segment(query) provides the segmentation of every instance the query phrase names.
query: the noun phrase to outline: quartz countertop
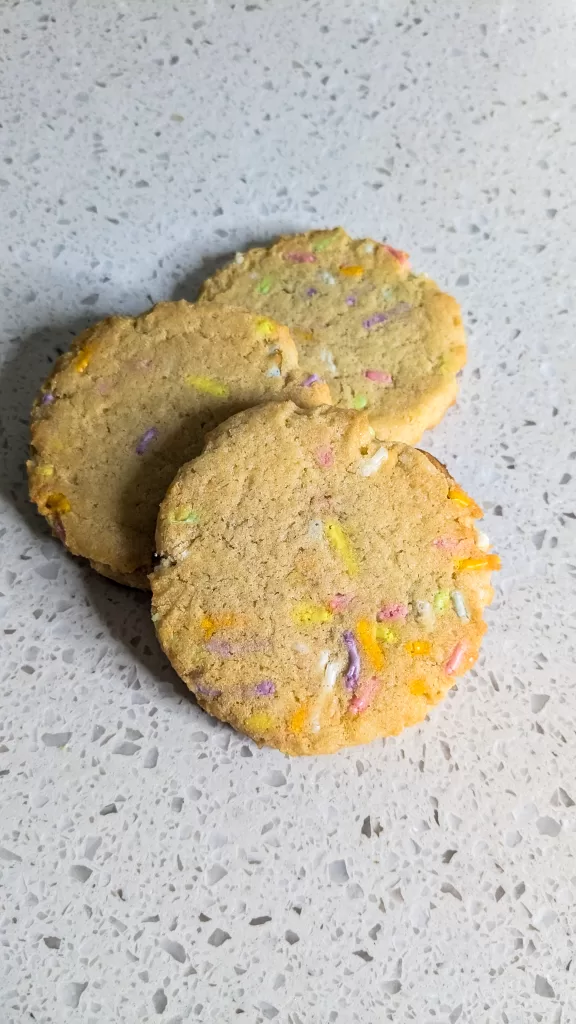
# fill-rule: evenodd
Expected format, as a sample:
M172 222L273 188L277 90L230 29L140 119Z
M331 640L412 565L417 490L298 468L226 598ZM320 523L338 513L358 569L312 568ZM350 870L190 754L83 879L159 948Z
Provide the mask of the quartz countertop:
M288 1024L575 1024L574 921L576 906L576 699L575 648L576 439L574 338L576 245L574 186L576 27L569 0L452 3L261 0L251 3L138 0L9 0L0 11L2 122L0 160L1 511L0 872L0 1017L3 1024L227 1024L234 1020ZM81 327L111 312L138 313L158 299L194 296L200 280L232 252L287 232L342 223L352 235L379 237L410 252L413 264L457 296L463 307L471 346L458 403L423 443L486 508L484 527L504 560L480 661L423 725L400 736L328 757L293 760L255 745L208 717L188 698L155 643L147 596L111 584L65 553L27 500L24 468L31 399L54 359Z

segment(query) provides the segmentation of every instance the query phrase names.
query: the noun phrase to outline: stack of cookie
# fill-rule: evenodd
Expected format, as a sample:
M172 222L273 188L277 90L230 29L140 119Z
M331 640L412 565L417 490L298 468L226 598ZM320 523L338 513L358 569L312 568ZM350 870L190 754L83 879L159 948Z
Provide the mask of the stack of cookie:
M88 558L95 570L123 584L153 590L152 615L162 647L203 708L256 739L291 754L319 754L391 734L420 720L476 658L484 630L483 609L491 601L490 573L500 565L474 521L482 512L433 457L410 447L453 404L467 349L458 305L425 276L412 274L405 253L370 240L355 241L339 229L283 238L271 248L250 250L206 282L198 303L161 303L139 318L111 317L85 332L59 361L33 407L29 476L31 497L69 551Z

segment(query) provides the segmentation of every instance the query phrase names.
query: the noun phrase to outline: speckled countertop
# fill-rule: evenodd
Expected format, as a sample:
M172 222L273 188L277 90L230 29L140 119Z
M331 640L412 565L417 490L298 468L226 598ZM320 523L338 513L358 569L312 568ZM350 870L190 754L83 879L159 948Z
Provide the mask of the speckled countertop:
M431 3L260 0L254 3L135 0L6 0L0 12L2 121L0 162L1 496L0 616L3 642L0 720L0 1018L3 1024L136 1024L275 1020L284 1024L512 1024L576 1022L574 923L576 908L576 693L575 682L576 466L574 337L576 244L574 192L576 29L570 0ZM66 555L27 502L23 469L29 403L52 359L82 325L111 311L138 312L157 299L194 295L199 278L225 254L279 233L342 222L352 233L384 237L461 298L469 330L471 352L460 401L426 443L486 507L485 525L504 561L480 664L425 724L401 737L323 759L287 760L214 723L187 699L155 643L146 597L109 584Z

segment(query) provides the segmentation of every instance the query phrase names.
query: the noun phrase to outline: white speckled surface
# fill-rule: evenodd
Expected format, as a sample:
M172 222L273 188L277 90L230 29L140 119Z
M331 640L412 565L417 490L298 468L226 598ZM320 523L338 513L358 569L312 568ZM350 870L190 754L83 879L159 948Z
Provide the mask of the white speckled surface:
M575 1023L574 920L576 905L575 479L574 345L576 217L573 199L576 29L572 2L397 3L275 0L246 3L139 0L24 0L2 4L0 202L2 541L0 615L3 632L0 731L0 1007L1 1024L134 1024L278 1020L282 1024L455 1024ZM23 469L29 404L54 355L81 325L112 310L137 312L161 297L193 295L200 273L219 255L286 231L340 222L353 233L378 235L412 252L413 263L456 292L465 310L472 345L461 400L426 444L486 506L486 527L505 561L481 662L424 726L394 740L323 759L290 761L216 725L186 698L156 647L145 596L114 587L65 555L27 503Z

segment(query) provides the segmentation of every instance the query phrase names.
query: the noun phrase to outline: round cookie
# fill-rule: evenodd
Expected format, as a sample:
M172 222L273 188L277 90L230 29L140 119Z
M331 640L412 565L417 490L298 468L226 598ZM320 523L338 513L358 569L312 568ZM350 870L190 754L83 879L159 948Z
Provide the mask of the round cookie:
M299 403L312 405L330 401L327 385L308 382L298 369L297 351L288 329L267 317L236 309L202 308L183 302L162 303L138 318L112 317L85 331L56 365L34 406L32 416L32 456L28 463L30 495L70 552L87 557L99 572L120 582L147 589L154 548L154 531L159 504L178 467L201 451L205 433L231 414L265 400L295 397Z
M457 375L466 360L465 334L458 304L425 276L410 273L407 254L369 239L352 240L342 228L282 237L269 249L257 248L236 255L236 261L218 272L205 283L199 301L233 304L266 313L289 325L298 344L302 369L328 381L335 404L358 409L366 408L379 438L415 443L426 429L437 424L457 396Z
M257 740L290 754L321 754L395 733L421 720L475 660L484 631L483 608L491 601L490 571L499 567L498 556L487 553L488 541L473 525L481 511L434 458L403 444L377 442L367 413L330 408L300 411L292 402L265 405L233 417L210 435L203 455L180 469L160 508L156 540L161 561L151 576L154 620L160 642L170 661L204 708Z

